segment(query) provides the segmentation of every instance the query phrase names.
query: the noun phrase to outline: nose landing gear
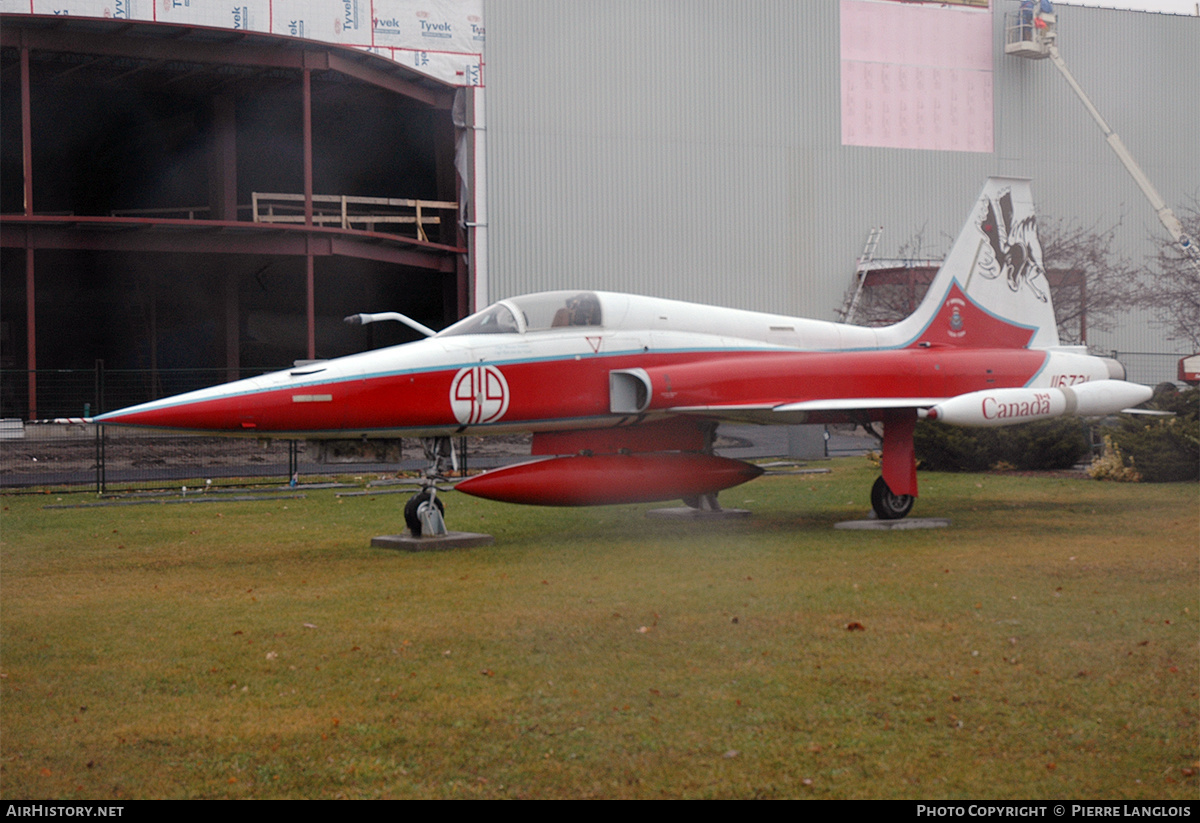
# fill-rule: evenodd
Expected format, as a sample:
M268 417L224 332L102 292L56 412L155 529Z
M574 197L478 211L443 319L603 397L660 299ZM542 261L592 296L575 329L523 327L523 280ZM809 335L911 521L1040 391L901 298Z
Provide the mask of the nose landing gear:
M441 499L436 496L436 487L430 486L408 499L404 509L405 523L413 537L444 535L447 531L444 520L444 505Z
M376 537L370 542L373 547L418 551L486 545L494 541L493 535L448 531L444 518L445 506L439 494L438 481L449 481L449 472L457 470L458 462L450 437L422 438L422 443L428 464L421 479L421 489L406 502L404 509L405 522L408 533Z
M448 472L458 470L457 457L450 436L422 438L422 445L428 464L423 473L421 490L406 502L404 513L406 525L414 538L447 535L444 519L444 504L437 496L437 482L447 480Z

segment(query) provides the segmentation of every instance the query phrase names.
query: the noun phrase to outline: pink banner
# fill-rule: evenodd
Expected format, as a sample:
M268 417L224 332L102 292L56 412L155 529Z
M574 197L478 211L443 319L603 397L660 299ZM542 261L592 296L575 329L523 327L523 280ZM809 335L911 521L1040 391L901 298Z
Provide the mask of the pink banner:
M993 152L992 18L990 10L955 6L905 4L875 0L841 0L841 72L842 140L844 145L981 152Z

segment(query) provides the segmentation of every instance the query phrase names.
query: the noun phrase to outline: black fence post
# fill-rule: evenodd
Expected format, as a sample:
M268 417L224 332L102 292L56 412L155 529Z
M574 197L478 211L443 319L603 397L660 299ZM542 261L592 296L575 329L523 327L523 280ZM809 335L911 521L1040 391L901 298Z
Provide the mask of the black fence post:
M96 414L101 414L107 411L104 402L104 386L105 368L103 359L96 359L95 364L94 393L94 398Z
M104 426L95 426L96 448L96 493L99 495L104 493L106 489L105 466L105 435ZM94 366L94 395L95 414L99 415L106 411L104 404L104 359L96 359Z
M100 425L95 426L96 460L96 491L98 495L103 494L106 490L105 456L105 427Z

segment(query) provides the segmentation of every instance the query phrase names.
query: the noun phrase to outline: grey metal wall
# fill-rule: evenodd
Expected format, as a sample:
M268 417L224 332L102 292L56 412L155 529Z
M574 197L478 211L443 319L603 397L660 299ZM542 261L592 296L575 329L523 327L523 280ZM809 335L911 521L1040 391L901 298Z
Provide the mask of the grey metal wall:
M897 256L900 245L921 234L924 256L941 255L959 229L987 174L1032 176L1040 212L1105 228L1122 220L1119 240L1126 255L1139 260L1152 250L1148 237L1164 233L1147 204L1051 63L1004 56L1001 13L1018 4L999 0L995 23L995 151L980 153L845 147L841 145L839 3L786 0L608 0L586 3L552 0L485 1L490 273L492 297L552 288L594 287L828 318L841 303L870 225L886 227L878 255ZM1200 189L1200 18L1060 6L1060 49L1069 66L1171 204L1184 206ZM1134 316L1114 335L1090 334L1093 345L1128 351L1176 351L1144 318Z

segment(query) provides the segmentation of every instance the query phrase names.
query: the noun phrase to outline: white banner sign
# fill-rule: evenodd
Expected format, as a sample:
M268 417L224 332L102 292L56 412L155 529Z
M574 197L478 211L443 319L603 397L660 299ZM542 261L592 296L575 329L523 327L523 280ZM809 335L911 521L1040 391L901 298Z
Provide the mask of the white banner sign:
M482 54L485 36L481 0L0 0L0 13L55 15L124 19L271 33L369 50L443 82L456 85L482 85Z

